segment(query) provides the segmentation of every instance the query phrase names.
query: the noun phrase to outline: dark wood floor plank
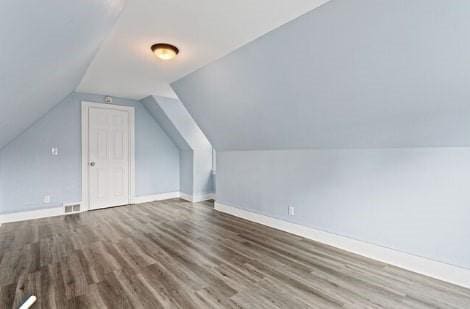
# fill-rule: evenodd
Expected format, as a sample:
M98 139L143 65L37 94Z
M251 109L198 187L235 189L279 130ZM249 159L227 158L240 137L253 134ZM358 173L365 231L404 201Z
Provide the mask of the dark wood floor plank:
M329 246L260 225L213 210L210 203L191 203L178 199L112 208L66 216L5 224L0 227L0 308L16 308L30 295L36 295L38 300L34 308L281 308L470 308L470 290L401 269Z

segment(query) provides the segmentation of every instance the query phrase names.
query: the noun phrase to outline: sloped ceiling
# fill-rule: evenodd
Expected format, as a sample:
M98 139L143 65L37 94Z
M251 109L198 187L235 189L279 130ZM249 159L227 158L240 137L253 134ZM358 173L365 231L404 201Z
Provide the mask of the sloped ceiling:
M172 84L177 94L217 150L245 149L332 148L367 147L460 146L470 146L470 42L468 32L470 28L470 1L460 0L400 0L388 1L366 0L332 0L319 8L273 31L227 56L191 74Z
M176 97L169 83L225 55L246 43L283 24L325 3L328 0L235 0L231 1L209 0L130 0L111 34L106 40L79 86L78 91L105 94L136 99L141 99L149 95ZM150 50L150 46L157 42L166 42L174 44L180 48L180 54L174 60L167 62L157 60Z
M175 125L158 103L154 96L149 96L139 101L146 107L146 108L152 116L158 123L177 146L181 150L191 150L191 146L181 133L176 127ZM168 100L176 100L171 98Z
M29 1L1 0L0 6L0 148L25 129L76 88L104 38L109 33L124 5L124 0L75 0L71 1L55 0Z
M212 149L211 145L204 134L200 129L197 124L180 101L177 99L154 96L150 96L140 101L149 111L152 115L177 145L180 150L203 150Z

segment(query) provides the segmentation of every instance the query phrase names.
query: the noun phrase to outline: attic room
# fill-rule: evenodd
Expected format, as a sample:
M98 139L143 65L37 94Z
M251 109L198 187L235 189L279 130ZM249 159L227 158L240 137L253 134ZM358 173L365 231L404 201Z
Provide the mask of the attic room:
M454 308L470 308L470 86L470 2L461 0L259 0L255 1L119 0L26 1L3 0L0 7L0 308Z

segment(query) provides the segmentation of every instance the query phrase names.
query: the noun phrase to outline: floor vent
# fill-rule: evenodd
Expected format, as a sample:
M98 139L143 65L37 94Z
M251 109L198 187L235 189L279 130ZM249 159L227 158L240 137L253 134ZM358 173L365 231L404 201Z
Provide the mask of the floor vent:
M64 212L67 214L78 212L80 212L80 204L64 204Z

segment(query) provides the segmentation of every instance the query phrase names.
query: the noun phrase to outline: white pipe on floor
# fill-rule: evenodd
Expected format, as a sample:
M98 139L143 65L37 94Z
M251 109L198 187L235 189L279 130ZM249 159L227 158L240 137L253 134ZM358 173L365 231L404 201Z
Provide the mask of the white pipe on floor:
M26 309L30 308L36 301L37 299L37 297L33 295L34 296L30 296L19 308L20 309Z

